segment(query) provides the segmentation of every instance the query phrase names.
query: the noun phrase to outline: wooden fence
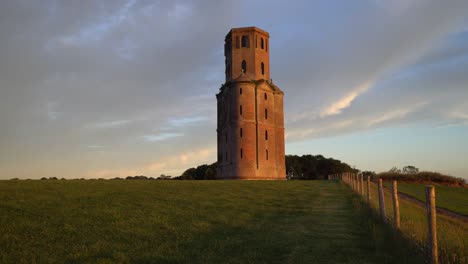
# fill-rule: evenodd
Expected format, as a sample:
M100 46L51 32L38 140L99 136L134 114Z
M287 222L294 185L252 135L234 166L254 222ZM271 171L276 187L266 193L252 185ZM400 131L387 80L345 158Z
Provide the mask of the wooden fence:
M427 248L427 256L429 263L435 264L439 264L437 233L436 223L435 188L431 185L426 185L426 210L428 222L427 231L428 231ZM358 175L354 173L346 172L345 173L329 175L328 180L341 180L354 191L362 196L365 201L370 205L371 199L371 181L370 177L367 177L366 182L366 187L364 190L364 179L362 175ZM393 208L393 223L391 223L397 233L400 229L400 211L398 193L398 184L396 180L393 180L392 185L391 192ZM388 224L388 219L386 215L384 193L384 189L382 179L379 178L377 182L378 194L378 210L383 222Z

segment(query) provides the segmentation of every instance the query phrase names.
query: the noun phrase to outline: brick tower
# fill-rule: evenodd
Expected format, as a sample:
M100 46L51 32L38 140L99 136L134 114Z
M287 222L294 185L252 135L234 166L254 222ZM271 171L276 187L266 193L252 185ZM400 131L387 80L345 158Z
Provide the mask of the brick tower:
M283 102L283 92L274 84L270 78L269 51L269 33L256 27L232 28L225 38L225 74L226 80L217 95L217 144L218 156L217 179L225 179L284 180L286 176L285 165L284 123Z

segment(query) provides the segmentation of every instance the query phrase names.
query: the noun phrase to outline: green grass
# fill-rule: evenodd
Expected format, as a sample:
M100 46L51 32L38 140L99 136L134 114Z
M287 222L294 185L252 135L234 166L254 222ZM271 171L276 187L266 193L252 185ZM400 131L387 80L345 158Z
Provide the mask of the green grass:
M440 185L434 185L436 194L436 206L438 207L445 208L458 213L468 216L468 189L461 187L456 187ZM398 183L398 191L408 194L424 202L425 200L425 184L409 183ZM385 182L384 185L391 188L391 182Z
M468 263L468 225L462 221L446 216L437 214L437 230L439 249L440 263ZM426 251L427 239L427 217L425 208L403 199L399 199L400 208L401 234L409 240L413 240L421 252ZM394 215L391 193L386 191L384 196L385 202L386 214L389 219L389 225L393 224ZM371 207L378 212L378 197L377 184L373 183L371 186ZM436 204L439 204L439 195L436 189ZM400 191L400 184L398 185Z
M96 263L303 263L423 263L421 255L415 254L408 241L400 236L395 236L389 227L377 221L371 210L353 193L341 183L334 181L93 181L0 181L0 263Z

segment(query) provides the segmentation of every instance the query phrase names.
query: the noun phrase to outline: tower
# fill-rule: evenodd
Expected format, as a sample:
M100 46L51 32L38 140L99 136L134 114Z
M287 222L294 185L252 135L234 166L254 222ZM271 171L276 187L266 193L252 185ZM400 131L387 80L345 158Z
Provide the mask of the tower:
M285 165L283 93L270 79L269 53L269 33L256 27L232 28L225 38L224 52L225 56L225 82L216 96L217 100L217 146L218 156L217 179L225 179L284 180L286 176Z

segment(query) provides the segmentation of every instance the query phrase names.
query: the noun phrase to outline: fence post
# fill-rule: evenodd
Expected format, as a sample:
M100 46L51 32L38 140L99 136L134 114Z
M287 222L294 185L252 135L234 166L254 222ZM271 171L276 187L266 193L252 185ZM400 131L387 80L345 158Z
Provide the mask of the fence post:
M371 196L370 191L370 176L367 176L367 201L370 205L370 200Z
M357 175L358 190L358 193L361 194L362 194L361 186L360 182L361 184L361 175Z
M353 182L353 188L355 192L357 188L356 189L357 185L356 180L356 176L353 172L352 174Z
M382 219L384 223L387 223L387 221L385 209L384 194L382 180L383 179L379 178L378 183L379 202L380 212Z
M353 173L354 185L354 189L356 193L357 190L357 175Z
M426 205L428 221L428 238L429 256L432 264L438 264L438 247L437 240L436 217L435 193L435 187L429 184L426 188L426 194L425 192L426 200Z
M359 176L360 188L360 192L362 196L364 195L363 180L363 175L361 175Z
M400 227L400 213L398 196L397 185L397 181L395 180L393 180L392 185L392 195L393 199L394 217L394 228L396 232Z

